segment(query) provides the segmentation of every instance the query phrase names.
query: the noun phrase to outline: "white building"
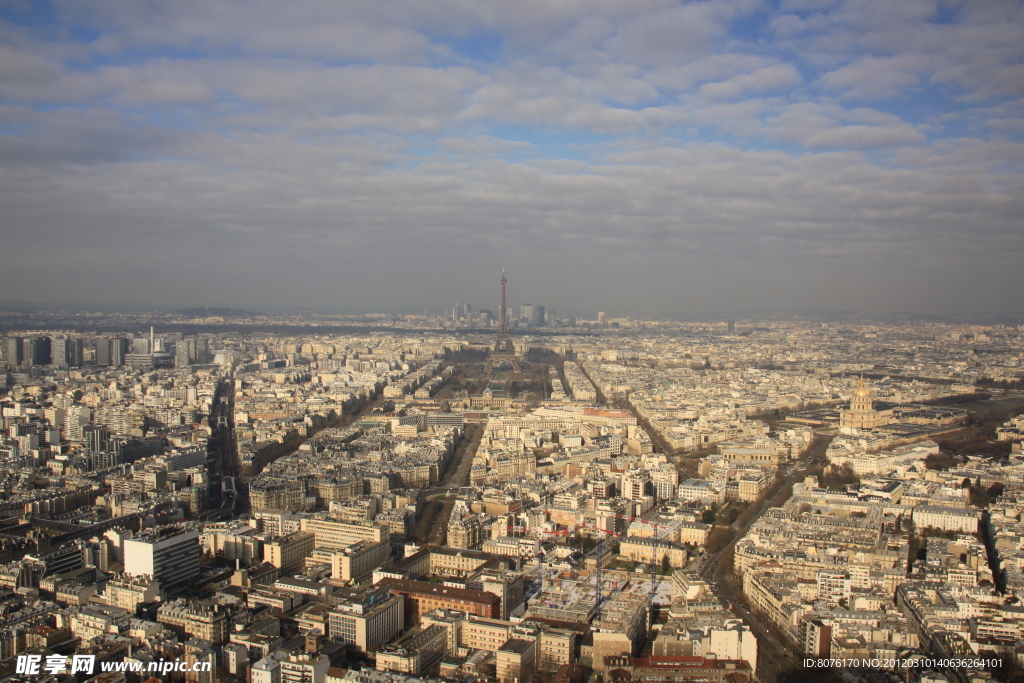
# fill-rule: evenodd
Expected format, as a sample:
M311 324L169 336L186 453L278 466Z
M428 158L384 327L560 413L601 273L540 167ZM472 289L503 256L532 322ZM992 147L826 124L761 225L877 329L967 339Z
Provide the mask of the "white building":
M929 527L950 531L969 533L978 533L982 511L971 508L959 508L925 505L919 505L914 508L912 517L916 528L921 529Z
M281 683L281 661L288 656L283 653L276 651L254 663L250 668L251 683Z
M200 545L198 530L185 530L179 527L164 527L124 541L124 552L125 574L131 576L150 576L164 587L180 586L199 574Z
M330 668L330 661L326 656L302 652L291 655L280 663L280 683L325 683L327 672Z

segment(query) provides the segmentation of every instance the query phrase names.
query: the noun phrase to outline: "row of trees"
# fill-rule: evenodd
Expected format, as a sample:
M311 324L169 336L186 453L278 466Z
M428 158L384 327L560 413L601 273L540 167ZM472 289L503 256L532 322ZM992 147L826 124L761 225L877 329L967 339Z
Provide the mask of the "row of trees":
M1004 391L1017 390L1024 390L1024 379L1012 380L997 380L987 377L981 377L974 382L976 386L995 389Z

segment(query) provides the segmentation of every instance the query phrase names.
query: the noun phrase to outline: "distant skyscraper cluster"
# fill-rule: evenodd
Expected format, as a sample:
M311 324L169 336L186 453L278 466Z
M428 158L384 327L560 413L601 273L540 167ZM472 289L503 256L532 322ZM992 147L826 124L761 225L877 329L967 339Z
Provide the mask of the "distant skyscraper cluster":
M9 336L6 341L5 358L10 366L28 366L58 364L69 364L76 353L75 349L77 340L71 340L67 338L52 338L48 336L37 336L27 337Z
M508 311L508 319L507 324L511 327L554 327L557 323L553 306L527 303L517 307L510 307ZM500 324L499 316L492 310L484 309L474 312L472 305L455 302L446 317L454 324L460 324L472 327L481 327L486 328Z
M63 334L34 334L30 336L9 335L1 347L4 361L9 369L38 366L54 366L58 368L74 368L90 365L106 367L185 367L191 365L208 363L211 358L208 339L195 337L181 339L170 345L163 338L155 336L151 330L150 334L133 338L121 335L86 337Z

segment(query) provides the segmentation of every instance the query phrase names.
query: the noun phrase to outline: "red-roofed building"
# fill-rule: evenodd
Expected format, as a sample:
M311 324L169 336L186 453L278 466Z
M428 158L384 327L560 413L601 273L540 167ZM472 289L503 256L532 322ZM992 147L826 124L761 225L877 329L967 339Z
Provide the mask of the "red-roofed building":
M697 681L709 683L751 683L754 679L750 664L743 660L710 659L698 656L658 656L647 658L637 658L626 656L609 656L604 658L607 678L610 683L679 683L685 681Z
M414 625L418 623L421 615L439 608L457 610L488 618L501 618L501 598L489 592L458 588L432 583L385 577L377 585L389 587L393 594L404 596L405 601L404 612L407 625Z

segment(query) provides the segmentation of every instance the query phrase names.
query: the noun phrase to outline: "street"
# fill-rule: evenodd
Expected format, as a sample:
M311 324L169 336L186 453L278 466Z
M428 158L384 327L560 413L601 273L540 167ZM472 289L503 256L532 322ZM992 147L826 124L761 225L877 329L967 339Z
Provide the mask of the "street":
M702 578L712 577L711 582L718 597L726 604L732 605L735 613L751 626L759 642L758 676L764 681L777 681L781 673L787 673L787 681L811 680L800 668L798 655L792 651L792 647L777 630L773 624L768 623L760 616L746 609L742 596L742 588L732 571L732 563L722 566L719 561L749 530L765 511L781 502L782 497L789 491L790 485L806 475L807 470L823 458L833 436L816 435L802 465L794 468L772 495L759 502L756 511L747 522L737 529L729 543L712 555L706 555L697 573Z

